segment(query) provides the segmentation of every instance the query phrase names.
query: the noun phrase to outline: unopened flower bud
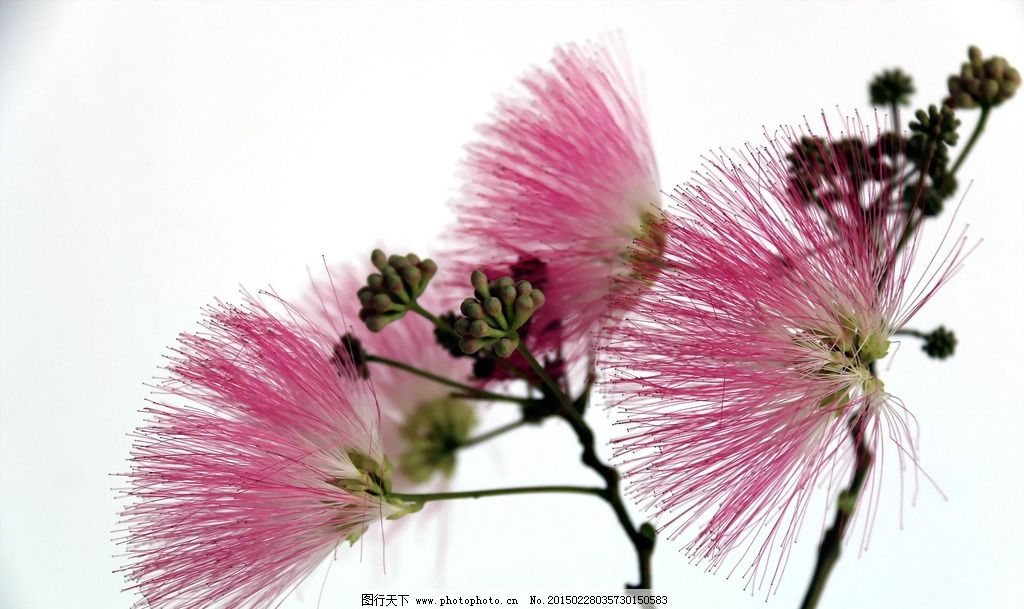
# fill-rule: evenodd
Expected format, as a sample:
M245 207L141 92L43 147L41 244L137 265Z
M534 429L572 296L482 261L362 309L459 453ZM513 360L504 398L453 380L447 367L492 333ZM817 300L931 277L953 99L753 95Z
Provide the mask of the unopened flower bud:
M463 336L460 340L459 345L463 352L469 354L473 354L479 351L486 346L487 341L471 337Z
M468 334L476 338L483 338L489 335L491 330L487 323L483 320L478 319L473 321L469 326L468 330Z
M394 307L394 303L387 294L376 294L371 299L369 308L374 311L382 313L390 311Z
M519 343L519 338L500 338L493 347L495 355L501 358L507 358L515 351Z
M463 315L472 319L482 319L484 316L484 310L479 301L472 299L465 299L461 305L460 309Z
M472 271L471 278L471 283L476 293L476 297L481 300L490 296L487 277L481 270Z
M898 69L884 71L873 79L869 86L869 91L871 102L875 106L905 105L909 104L909 96L915 92L911 77Z
M500 299L493 297L488 297L483 302L483 308L487 315L491 316L497 320L502 318L502 305Z
M510 276L489 282L482 271L473 271L471 279L476 298L463 301L461 309L464 316L455 322L454 329L460 340L459 346L466 353L473 354L487 347L496 357L507 358L519 347L520 338L518 331L544 303L543 293L526 280L515 282Z
M456 320L453 326L457 334L462 335L471 335L470 327L473 322L470 318L463 317Z
M995 107L1013 96L1020 85L1021 80L1019 72L1004 58L997 56L984 59L980 50L975 46L971 46L968 51L968 62L961 65L960 75L953 75L948 80L949 97L944 101L947 105L957 108L972 108L977 107L988 108Z
M940 326L928 334L923 337L925 341L921 349L930 357L942 360L952 356L955 352L957 344L957 340L954 333L943 326Z
M415 305L416 300L424 291L437 270L436 266L430 259L422 260L414 254L403 256L394 255L388 256L380 249L375 249L371 254L371 261L379 272L369 275L365 284L357 293L361 306L359 317L373 331L379 331L389 323L403 317L407 310Z

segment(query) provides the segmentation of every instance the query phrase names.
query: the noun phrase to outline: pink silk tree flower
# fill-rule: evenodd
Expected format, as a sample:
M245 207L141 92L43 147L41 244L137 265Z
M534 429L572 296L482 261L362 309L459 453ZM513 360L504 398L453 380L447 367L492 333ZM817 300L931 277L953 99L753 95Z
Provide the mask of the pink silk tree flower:
M877 500L883 455L891 454L899 468L918 471L913 417L874 374L875 363L888 353L891 338L958 268L964 254L965 238L943 239L945 253L912 270L921 225L910 224L890 186L905 171L885 148L877 130L867 130L858 121L849 121L842 135L800 139L794 129L731 157L713 154L691 182L675 190L673 208L663 223L664 256L624 282L645 282L645 289L619 289L613 306L629 312L603 332L599 358L609 376L602 383L626 431L613 444L631 495L672 539L685 535L687 557L715 572L729 561L728 574L740 573L749 586L775 588L815 491L825 486L830 503L848 480L857 460L873 454L875 464L863 482L864 496L848 509L868 512L868 526Z
M478 424L477 409L470 401L451 397L452 388L392 366L370 363L368 369L379 401L381 414L381 433L389 460L395 464L393 483L404 490L411 485L420 486L420 490L444 488L456 465L457 446L466 440ZM356 295L373 267L347 264L329 269L324 276L314 281L302 308L304 313L320 330L338 340L347 335L356 337L365 353L406 364L428 373L460 382L470 382L472 377L472 360L450 355L437 344L432 322L415 314L409 314L378 332L370 332L359 318L360 302ZM425 309L437 313L460 301L458 293L446 298L444 279L434 282L418 300Z
M134 606L185 609L216 606L263 608L274 606L345 540L354 543L374 521L400 516L412 507L383 499L390 490L390 466L382 456L378 407L370 383L358 377L350 360L335 358L330 338L290 310L278 316L257 300L249 296L242 307L220 304L207 308L202 332L182 335L168 365L169 376L157 389L168 397L145 409L149 420L135 432L126 495L130 503L122 514L123 536L129 563L122 572L142 597Z
M635 238L644 235L660 212L660 193L656 166L644 116L623 53L595 44L557 49L550 69L533 71L521 80L522 93L502 99L489 122L479 128L480 139L468 146L462 170L464 185L456 207L458 222L452 239L463 248L458 254L456 275L464 287L472 271L481 267L494 277L505 275L529 281L546 294L546 305L535 315L526 343L536 352L555 352L563 348L569 362L586 353L593 332L606 312L614 275L629 273L637 253L631 249Z

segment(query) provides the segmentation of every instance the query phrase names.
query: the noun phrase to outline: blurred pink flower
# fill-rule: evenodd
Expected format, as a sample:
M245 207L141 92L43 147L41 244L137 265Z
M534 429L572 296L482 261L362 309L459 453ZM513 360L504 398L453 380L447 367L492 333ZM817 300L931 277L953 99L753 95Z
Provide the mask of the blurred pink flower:
M171 375L157 388L169 397L143 410L150 418L136 431L126 494L130 503L121 516L129 564L122 571L142 597L135 606L189 609L216 606L263 608L273 606L345 540L354 542L374 520L400 515L406 506L383 503L379 497L388 484L388 468L382 457L378 410L371 385L356 376L349 361L332 356L333 339L295 315L293 309L275 316L260 301L248 296L242 308L219 303L207 309L203 332L182 335L167 368Z
M932 257L918 280L908 281L918 245L918 231L911 230L906 248L897 256L907 217L892 201L885 180L901 171L857 120L848 124L844 135L798 141L795 130L734 156L712 155L701 174L675 192L673 209L664 223L664 259L647 262L643 277L622 280L645 283L645 289L620 289L613 306L630 312L604 332L600 357L610 376L603 382L626 430L614 447L634 498L673 539L686 533L686 555L715 572L730 558L749 585L775 587L816 487L827 486L829 502L849 479L855 455L849 431L856 428L880 467L885 436L891 438L900 469L917 466L913 417L873 374L873 363L887 354L891 337L959 267L966 239L958 237L943 257ZM870 511L876 504L879 476L869 476L859 507ZM791 179L791 166L812 177L804 181Z
M557 49L550 69L533 71L521 80L522 94L501 100L489 123L480 127L481 139L469 146L463 169L464 186L456 210L459 220L451 239L460 246L455 273L465 287L472 270L483 268L493 277L509 275L530 281L545 292L546 304L532 320L527 344L538 353L563 349L569 363L586 353L592 333L605 313L614 275L631 272L633 238L643 235L660 208L658 177L646 123L623 54L595 44Z

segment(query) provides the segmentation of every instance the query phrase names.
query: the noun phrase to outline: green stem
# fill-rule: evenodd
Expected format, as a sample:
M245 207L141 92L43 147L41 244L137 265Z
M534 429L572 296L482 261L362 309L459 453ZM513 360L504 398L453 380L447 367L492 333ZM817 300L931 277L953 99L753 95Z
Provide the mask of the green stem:
M471 438L460 444L459 447L461 449L473 446L490 440L501 435L514 430L527 424L526 420L521 419L494 429Z
M800 609L815 609L819 602L830 574L841 555L841 543L851 522L861 490L873 463L873 456L864 439L867 415L863 412L851 416L848 423L855 450L855 467L849 486L840 493L836 513L832 527L828 529L822 539L814 572L804 599ZM870 367L872 375L876 375L873 362Z
M524 398L494 393L440 376L399 361L376 355L367 354L365 358L367 362L372 362L390 366L453 388L479 399L514 402L523 404L532 402L532 398Z
M562 485L554 486L538 486L516 487L489 489L470 491L430 493L390 493L388 497L409 502L424 503L432 501L439 501L470 498L474 499L486 497L527 494L554 493L562 493L600 495L604 490L599 488Z
M898 330L893 334L898 335L902 335L911 336L923 339L929 338L927 334L920 331L906 328L903 328Z
M571 402L562 390L560 386L554 381L525 345L524 341L520 340L517 347L517 351L527 360L534 372L542 381L559 401L563 407L568 410L572 410Z
M438 328L448 332L453 332L453 329L446 323L439 318L422 307L415 300L406 306L410 310L425 318Z
M984 129L988 118L991 111L991 107L985 106L981 108L981 114L977 123L967 143L956 160L950 172L955 175L958 170L974 146Z
M582 446L581 461L599 475L605 481L605 488L600 490L599 496L607 502L615 514L620 525L634 547L637 557L639 576L638 583L625 585L630 589L651 589L651 558L655 545L653 527L647 525L646 529L635 527L622 500L620 488L620 476L616 469L602 462L596 453L594 433L569 399L551 378L524 344L520 342L517 350L530 364L533 370L557 398L561 405L560 415L572 428ZM588 385L584 391L589 391L589 380Z

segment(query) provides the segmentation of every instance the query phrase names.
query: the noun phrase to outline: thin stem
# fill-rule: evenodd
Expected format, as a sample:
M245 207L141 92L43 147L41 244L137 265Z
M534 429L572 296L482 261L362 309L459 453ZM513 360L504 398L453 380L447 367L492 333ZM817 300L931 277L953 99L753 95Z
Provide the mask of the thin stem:
M958 170L974 146L984 129L988 118L991 111L991 107L985 106L981 108L981 114L977 123L967 143L956 160L950 172L955 175Z
M923 339L929 338L926 333L920 331L907 328L903 328L898 330L893 334L898 335L902 335L911 336Z
M817 561L811 581L800 609L815 609L819 602L830 574L840 557L842 540L851 522L861 490L873 463L873 456L864 439L867 415L863 412L852 415L848 423L855 450L855 467L849 486L840 493L836 513L832 527L826 531L819 548ZM875 375L875 366L871 363L871 373Z
M437 327L445 331L452 332L453 330L448 324L422 307L418 302L414 301L407 305L407 308L428 320Z
M522 419L512 422L476 436L469 439L459 445L459 449L467 448L490 440L501 435L514 430L527 424L527 420Z
M379 355L367 354L365 358L367 362L373 362L393 367L453 388L479 399L514 402L523 404L532 402L532 398L523 398L495 393L449 379L420 369L400 361L390 359Z
M564 408L571 410L571 401L564 393L561 388L550 376L525 345L524 341L520 340L516 350L527 360L534 372L551 391Z
M390 493L389 497L404 501L422 503L469 498L474 499L486 497L527 494L554 493L561 493L599 495L604 491L599 488L562 485L554 486L538 486L516 487L489 489L470 491L430 493Z
M526 346L521 341L517 349L530 364L534 371L562 403L559 414L572 428L582 446L581 461L599 475L605 481L605 488L598 493L611 507L620 525L630 540L636 552L639 572L639 581L635 584L626 584L628 589L651 589L651 558L654 548L653 528L649 527L648 534L635 527L622 500L620 488L620 476L616 469L602 462L596 453L594 433L569 399L540 365ZM589 382L584 391L589 391Z

